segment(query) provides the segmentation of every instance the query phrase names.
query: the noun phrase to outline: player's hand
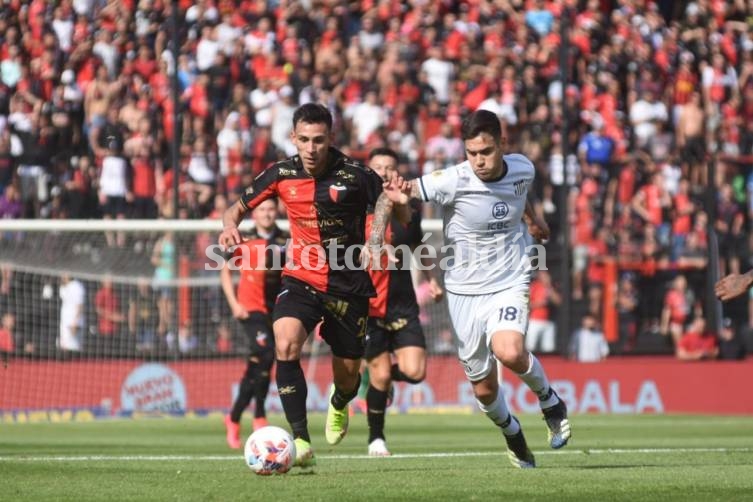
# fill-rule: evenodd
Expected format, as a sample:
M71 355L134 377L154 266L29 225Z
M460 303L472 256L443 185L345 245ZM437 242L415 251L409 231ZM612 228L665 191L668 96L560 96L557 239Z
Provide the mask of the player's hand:
M224 249L222 250L228 250L232 246L239 244L242 242L238 228L234 226L230 227L225 227L221 233L218 240L219 245Z
M717 297L724 302L743 294L750 286L750 281L747 276L739 274L731 274L718 281L715 285L714 290Z
M383 190L388 199L395 204L404 205L409 203L410 199L409 195L410 193L409 183L399 176L395 176L383 183ZM407 194L406 191L406 185L408 185Z
M444 290L435 278L431 278L429 282L429 293L431 297L434 302L439 302L443 299L444 295Z
M534 239L538 241L545 241L549 239L550 235L550 230L547 223L540 217L537 216L532 218L528 226L529 228L529 232Z
M235 304L232 308L232 313L234 318L236 319L243 320L248 318L249 316L249 312L244 308L240 305Z

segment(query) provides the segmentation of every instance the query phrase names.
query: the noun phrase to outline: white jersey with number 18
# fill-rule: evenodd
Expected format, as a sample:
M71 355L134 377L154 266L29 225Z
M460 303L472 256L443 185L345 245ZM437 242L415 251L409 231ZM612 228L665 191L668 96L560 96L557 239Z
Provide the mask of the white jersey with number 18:
M444 218L445 264L445 287L449 292L466 295L487 294L530 283L531 268L526 249L532 242L526 225L522 218L525 210L528 188L533 181L535 174L534 166L529 159L519 153L502 156L508 170L504 177L494 182L484 182L477 177L468 161L425 175L418 180L422 199L427 202L435 202L445 207Z

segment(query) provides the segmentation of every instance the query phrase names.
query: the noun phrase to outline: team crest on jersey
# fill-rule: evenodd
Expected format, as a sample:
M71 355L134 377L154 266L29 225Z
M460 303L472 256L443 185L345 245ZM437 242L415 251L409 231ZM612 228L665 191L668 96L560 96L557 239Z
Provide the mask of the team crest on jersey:
M495 219L502 219L506 217L509 212L509 205L505 202L501 201L494 204L492 210L492 214Z
M346 186L342 185L339 181L329 187L329 193L330 197L333 202L338 203L343 200L346 194L347 190Z
M295 186L291 186L289 189L289 194L291 198L296 198L297 196L297 187Z

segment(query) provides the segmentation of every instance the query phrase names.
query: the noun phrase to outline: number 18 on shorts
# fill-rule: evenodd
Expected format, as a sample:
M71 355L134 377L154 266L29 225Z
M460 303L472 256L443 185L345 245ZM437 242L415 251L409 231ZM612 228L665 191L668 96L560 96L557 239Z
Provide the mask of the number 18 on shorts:
M468 379L474 382L483 378L492 370L494 358L490 348L492 334L499 331L514 331L525 335L528 326L529 308L528 284L494 293L477 295L458 295L447 292L448 308L455 333L459 359L463 365Z

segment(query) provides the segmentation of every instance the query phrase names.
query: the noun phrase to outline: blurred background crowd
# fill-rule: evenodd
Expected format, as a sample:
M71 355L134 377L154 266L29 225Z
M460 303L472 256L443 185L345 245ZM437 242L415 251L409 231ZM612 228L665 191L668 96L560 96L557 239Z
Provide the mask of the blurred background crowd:
M0 5L0 218L217 218L262 168L296 152L288 137L295 107L313 101L326 105L335 116L336 145L361 160L373 147L388 146L400 153L402 173L411 178L464 160L458 125L469 111L484 108L499 114L509 150L529 155L537 168L536 198L555 235L561 232L558 190L567 191L573 298L588 332L600 329L606 288L613 288L619 338L610 340L612 353L677 351L683 336L702 328L710 224L718 232L721 274L749 269L753 264L753 175L753 0L675 2L644 0L359 0L204 0L171 2L163 0L8 0ZM554 320L559 296L556 274L538 274L533 319ZM742 339L753 321L753 302L746 298L727 307L723 324ZM560 70L561 22L568 17L567 85L563 88ZM171 53L172 5L178 5L178 60ZM170 139L180 133L180 164L170 165ZM180 99L174 103L170 90L172 71L177 71ZM552 350L547 329L536 347L544 352ZM117 234L107 237L111 248L129 245ZM179 177L179 207L173 207L173 179ZM604 257L616 259L616 278L608 273ZM707 164L714 159L715 175L709 180ZM714 187L714 200L704 199L708 187ZM550 246L554 262L562 249ZM177 105L182 123L172 122ZM426 207L427 218L440 214ZM563 138L563 118L570 126Z

